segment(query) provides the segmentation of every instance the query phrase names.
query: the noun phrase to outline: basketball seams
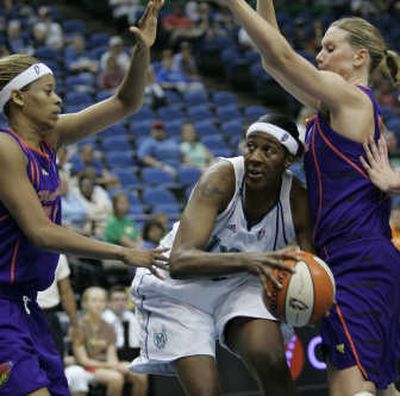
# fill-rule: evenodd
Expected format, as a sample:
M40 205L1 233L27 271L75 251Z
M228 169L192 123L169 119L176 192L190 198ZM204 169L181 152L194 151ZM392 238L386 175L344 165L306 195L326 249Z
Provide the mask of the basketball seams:
M268 309L279 319L296 327L300 327L314 323L321 319L325 312L329 310L331 305L334 300L336 288L332 273L326 263L312 253L301 251L299 254L299 261L284 260L286 264L296 267L296 273L291 274L281 270L275 270L274 275L282 285L282 289L278 289L270 280L268 288L272 295L269 297L264 293L264 300ZM307 271L303 268L306 267Z

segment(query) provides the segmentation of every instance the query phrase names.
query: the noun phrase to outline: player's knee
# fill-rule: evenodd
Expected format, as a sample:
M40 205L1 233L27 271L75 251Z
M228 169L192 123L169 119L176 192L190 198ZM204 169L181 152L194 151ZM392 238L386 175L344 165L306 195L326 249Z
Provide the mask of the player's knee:
M249 357L251 364L258 372L263 371L270 377L274 378L278 378L283 375L287 375L287 365L286 358L284 353L280 351L267 351L258 349L251 351Z
M113 371L108 374L107 379L108 384L113 386L116 387L122 387L124 383L124 377L122 373L115 371Z

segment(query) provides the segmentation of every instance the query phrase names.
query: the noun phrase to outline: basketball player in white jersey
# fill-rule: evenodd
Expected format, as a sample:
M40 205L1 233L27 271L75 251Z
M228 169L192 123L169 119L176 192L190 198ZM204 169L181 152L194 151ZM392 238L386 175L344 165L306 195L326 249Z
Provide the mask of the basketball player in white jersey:
M278 267L291 270L280 262L289 253L276 251L294 242L305 250L311 251L311 229L306 190L286 169L303 152L296 125L284 117L276 115L267 115L251 125L247 131L245 156L220 160L205 172L195 188L180 221L160 244L171 249L169 274L163 270L166 280L160 280L148 270L138 269L132 287L132 291L141 322L141 355L132 362L131 369L140 373L177 375L186 394L192 396L216 396L222 394L215 359L215 345L217 338L221 345L242 359L259 384L264 394L279 396L295 395L295 388L287 366L280 325L264 306L262 299L262 288L258 275L272 279L272 269Z

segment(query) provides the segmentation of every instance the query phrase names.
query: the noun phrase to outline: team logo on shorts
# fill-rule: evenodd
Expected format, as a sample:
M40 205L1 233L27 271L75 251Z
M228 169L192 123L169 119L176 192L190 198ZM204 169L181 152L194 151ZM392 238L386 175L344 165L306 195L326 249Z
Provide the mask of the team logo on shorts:
M0 364L0 386L4 385L8 380L13 366L13 362L9 361L8 362Z
M164 348L165 347L168 340L167 332L164 326L161 330L160 332L154 332L153 340L154 344L155 347L160 350Z

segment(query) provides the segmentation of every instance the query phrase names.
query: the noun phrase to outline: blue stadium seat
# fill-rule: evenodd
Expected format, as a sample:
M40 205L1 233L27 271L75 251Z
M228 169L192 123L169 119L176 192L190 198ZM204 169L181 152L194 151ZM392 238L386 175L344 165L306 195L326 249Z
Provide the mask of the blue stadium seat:
M185 122L185 118L177 118L179 119L170 120L165 122L165 128L167 132L169 138L176 138L180 139L182 126Z
M157 118L157 116L155 112L150 108L145 106L142 106L140 110L133 114L128 118L130 122L131 121L139 121L152 119L150 120Z
M126 135L117 135L115 136L107 136L103 137L102 142L103 151L116 151L123 152L128 150L129 151L131 150L131 146L129 141Z
M68 35L69 34L75 33L85 34L86 30L86 28L85 24L81 20L75 19L70 19L69 20L65 20L62 24L64 33Z
M222 132L216 126L213 120L209 120L205 119L206 120L198 121L194 122L193 125L196 131L196 133L200 139L206 136L218 135Z
M224 122L221 126L221 130L222 134L226 137L240 136L240 139L243 135L243 120L239 118L238 119L234 119L229 121Z
M191 121L195 121L202 120L209 118L213 118L213 115L207 105L201 105L199 106L189 107L187 110L188 117Z
M130 123L130 134L136 138L149 136L150 129L152 122L153 124L153 119L145 119L147 120L135 121L135 120Z
M142 196L143 198L143 204L153 206L160 204L177 204L177 201L175 195L167 189L157 187L159 188L144 188Z
M183 96L184 96L184 102L188 105L190 105L203 104L208 102L208 97L206 92L201 90L195 91L186 91Z
M179 183L179 184L187 186L188 185L192 185L196 183L199 179L202 173L198 168L191 167L187 166L181 166L177 174L177 179Z
M242 117L242 114L239 108L236 104L230 104L228 105L219 107L219 106L215 109L217 117L221 122L229 121L233 119L237 119Z
M231 92L225 91L215 91L212 97L215 105L221 106L225 106L229 104L237 104L237 100L235 95Z
M131 151L119 152L110 151L112 152L104 152L104 155L106 160L108 164L111 169L116 166L119 167L128 166L130 167L135 165L135 163L133 157L133 152Z
M148 167L144 167L141 172L141 176L142 180L145 185L156 186L164 186L175 187L176 185L174 177L163 169Z
M83 92L78 92L70 91L65 94L64 100L66 105L83 105L83 104L87 106L94 103L92 96L88 94Z
M213 135L211 136L205 136L201 138L201 142L209 149L212 151L215 150L225 149L229 149L226 142L225 141L222 137L221 135Z
M119 124L115 125L114 125L101 132L99 136L102 140L103 139L110 137L125 137L127 136L126 131L127 131L125 127Z
M91 34L88 41L88 46L93 47L103 46L107 46L109 41L110 37L108 34L101 32L95 32Z
M165 106L167 107L163 107L158 110L158 118L162 119L163 121L167 121L177 119L181 119L185 117L185 116L182 110L181 110L176 107L170 106Z
M249 122L254 122L259 118L264 115L269 111L266 107L262 106L255 105L251 105L244 108L244 112L247 120Z

